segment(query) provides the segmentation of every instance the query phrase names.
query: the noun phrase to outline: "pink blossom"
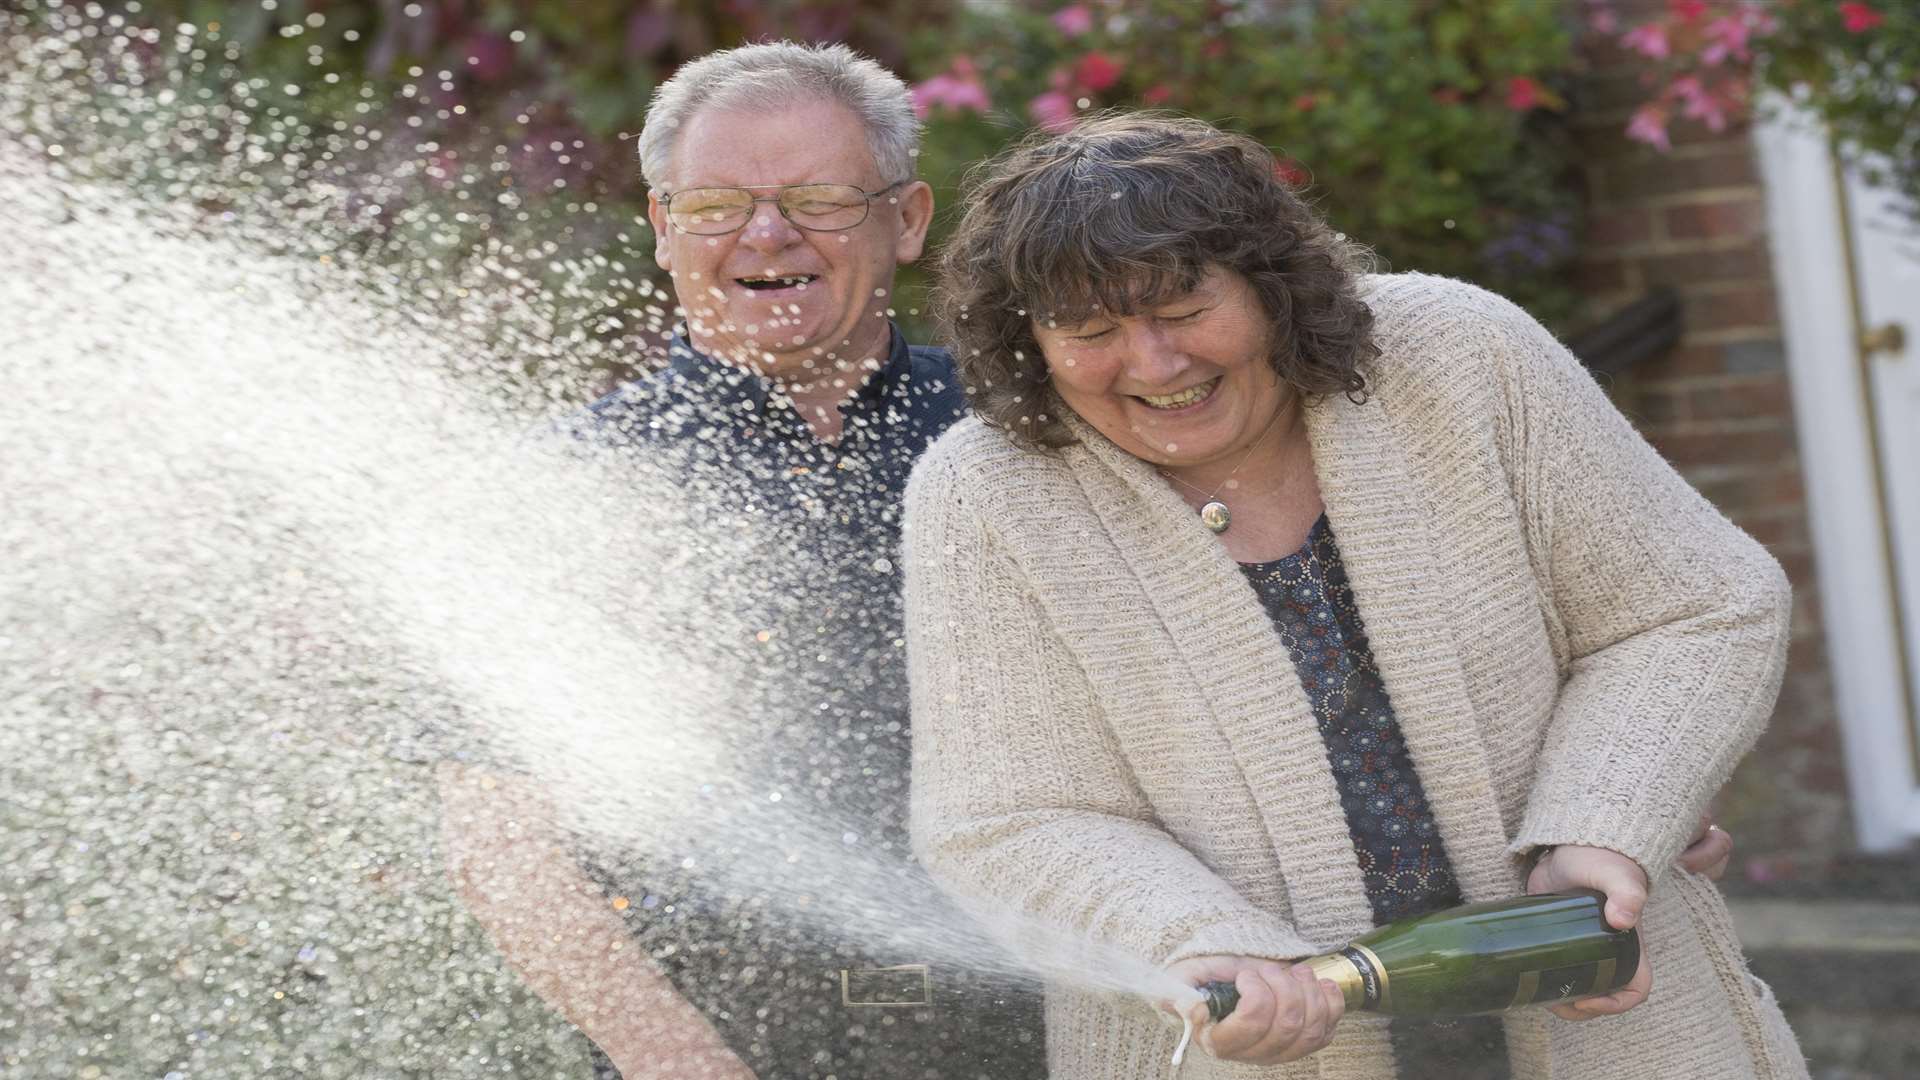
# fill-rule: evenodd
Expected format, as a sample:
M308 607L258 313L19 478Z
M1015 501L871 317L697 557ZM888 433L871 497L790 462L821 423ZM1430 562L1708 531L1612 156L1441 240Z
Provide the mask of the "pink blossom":
M1075 66L1074 77L1077 82L1088 90L1096 93L1109 89L1118 81L1122 70L1121 65L1103 52L1093 51L1084 55Z
M1618 25L1618 18L1616 13L1609 9L1597 8L1588 15L1588 25L1593 32L1604 35L1610 35L1616 32Z
M1069 37L1076 37L1089 32L1093 26L1093 16L1086 4L1074 4L1056 11L1051 17L1051 21L1056 28Z
M1073 129L1076 121L1073 101L1065 92L1053 90L1038 95L1030 101L1028 107L1030 115L1041 128L1052 133L1060 133Z
M959 112L971 111L984 114L991 109L990 97L970 59L964 56L955 59L949 71L938 74L913 86L912 91L913 103L917 115L924 119L936 105Z
M1149 87L1141 93L1141 100L1148 105L1159 105L1170 99L1173 95L1173 89L1162 82Z
M1705 0L1668 0L1668 8L1670 13L1681 22L1689 24L1698 20L1706 13L1708 6Z
M1544 96L1541 86L1532 78L1524 76L1513 76L1506 81L1506 104L1509 109L1518 112L1526 112L1540 106L1544 101Z
M1700 52L1700 61L1707 66L1717 66L1730 57L1744 62L1750 57L1748 42L1753 29L1746 19L1738 16L1728 15L1716 19L1707 24L1703 32L1707 42Z
M1628 137L1656 148L1664 152L1672 150L1667 130L1667 116L1665 108L1657 104L1646 104L1635 111L1626 130Z
M1670 53L1670 46L1665 27L1657 23L1649 23L1634 28L1620 37L1620 45L1652 59L1666 59Z
M1709 91L1698 77L1690 75L1676 78L1669 87L1669 93L1681 102L1683 115L1688 118L1700 120L1711 130L1717 132L1723 130L1727 122L1725 104Z
M1879 26L1885 21L1885 15L1866 3L1855 0L1848 0L1837 5L1845 28L1849 33L1860 34Z

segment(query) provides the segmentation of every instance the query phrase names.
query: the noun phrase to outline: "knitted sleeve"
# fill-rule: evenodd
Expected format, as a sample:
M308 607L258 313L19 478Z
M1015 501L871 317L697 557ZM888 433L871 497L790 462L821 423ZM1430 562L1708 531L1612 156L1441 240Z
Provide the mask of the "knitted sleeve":
M1489 297L1504 347L1498 350L1505 378L1507 454L1548 619L1563 643L1568 670L1540 756L1526 814L1511 848L1516 852L1551 844L1581 844L1609 848L1635 859L1658 882L1695 830L1701 812L1764 727L1780 684L1789 629L1790 591L1783 572L1767 552L1708 503L1634 430L1573 356L1543 328L1512 304Z
M1206 952L1285 958L1313 952L1293 931L1250 903L1159 827L1102 717L1086 675L1050 626L1013 560L999 547L957 475L970 470L937 447L916 472L906 499L905 590L913 724L913 830L915 850L933 877L1027 962L1058 976L1073 968L1081 979L1120 958L1156 966ZM1109 958L1090 965L1080 952L1090 944ZM991 489L977 474L971 488Z

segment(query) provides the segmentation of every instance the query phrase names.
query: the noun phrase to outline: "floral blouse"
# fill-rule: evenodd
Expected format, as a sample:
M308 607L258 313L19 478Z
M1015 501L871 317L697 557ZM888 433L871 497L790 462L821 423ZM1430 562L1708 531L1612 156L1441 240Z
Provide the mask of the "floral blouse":
M1324 515L1317 520L1301 550L1274 561L1242 565L1291 658L1309 700L1328 753L1376 925L1456 905L1464 902L1433 815L1370 648L1330 524ZM1476 1017L1447 1022L1393 1021L1393 1042L1403 1070L1426 1077L1492 1077L1508 1075L1502 1028L1493 1018Z

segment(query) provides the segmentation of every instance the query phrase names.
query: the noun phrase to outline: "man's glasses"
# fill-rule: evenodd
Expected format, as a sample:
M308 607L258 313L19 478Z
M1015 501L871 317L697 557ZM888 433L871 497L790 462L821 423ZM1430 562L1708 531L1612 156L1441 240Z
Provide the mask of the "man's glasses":
M798 228L823 232L843 231L861 225L869 215L871 200L907 183L901 180L870 193L854 185L832 184L806 184L779 186L777 195L755 196L749 189L733 187L690 188L660 197L671 225L683 232L700 235L724 235L740 228L752 218L757 202L773 202L785 218Z

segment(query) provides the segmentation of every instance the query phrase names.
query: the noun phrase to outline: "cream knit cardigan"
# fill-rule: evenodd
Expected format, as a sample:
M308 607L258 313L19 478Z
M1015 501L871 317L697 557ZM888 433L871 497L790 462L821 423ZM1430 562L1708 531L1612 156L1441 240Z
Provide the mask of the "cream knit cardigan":
M1775 561L1686 484L1628 424L1567 350L1512 303L1461 282L1400 274L1363 280L1382 355L1368 370L1369 401L1327 397L1305 413L1322 493L1380 671L1467 899L1521 894L1525 854L1542 845L1581 843L1625 852L1653 875L1641 933L1654 978L1649 1001L1623 1016L1572 1024L1533 1008L1505 1019L1517 1078L1804 1078L1804 1061L1768 989L1748 974L1719 892L1705 879L1670 869L1706 804L1765 724L1783 671L1790 591ZM1024 449L974 419L952 428L921 460L906 497L906 597L913 712L915 848L936 879L979 911L1010 910L1160 964L1209 953L1295 959L1370 930L1371 912L1323 743L1295 672L1255 594L1223 548L1155 471L1071 417L1081 443L1056 453ZM1051 1074L1060 1080L1165 1078L1176 1037L1139 999L1052 982L1047 995ZM1395 1065L1382 1018L1353 1013L1328 1048L1296 1064L1255 1068L1191 1054L1183 1077L1419 1078L1418 1063Z

